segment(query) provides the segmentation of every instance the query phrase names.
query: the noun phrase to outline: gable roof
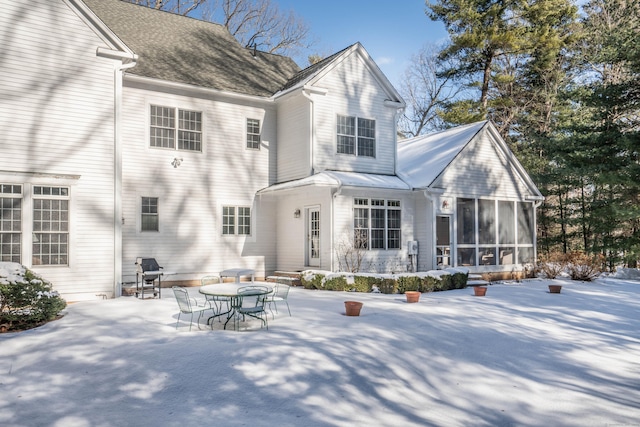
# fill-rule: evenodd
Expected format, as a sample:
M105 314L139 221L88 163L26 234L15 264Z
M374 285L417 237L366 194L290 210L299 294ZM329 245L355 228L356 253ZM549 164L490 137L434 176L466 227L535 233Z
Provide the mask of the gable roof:
M357 53L363 58L366 65L389 97L388 101L397 103L397 107L401 107L405 105L404 100L370 56L361 43L357 42L352 45L306 68L298 73L283 86L279 92L279 96L286 93L313 83L318 80L352 54Z
M531 193L530 198L542 200L544 198L531 178L501 137L493 124L489 121L482 121L426 135L415 137L398 143L398 152L397 175L415 189L428 189L442 175L449 166L476 137L480 133L486 131L497 148L503 153L509 164L527 187Z
M398 143L398 156L397 173L402 179L414 188L428 188L435 180L467 145L483 127L487 126L488 121L482 121L426 135L419 136L402 141Z
M83 0L93 13L139 57L136 66L126 71L129 74L223 91L268 98L286 84L300 69L291 58L257 51L245 48L221 25L133 4L119 0Z

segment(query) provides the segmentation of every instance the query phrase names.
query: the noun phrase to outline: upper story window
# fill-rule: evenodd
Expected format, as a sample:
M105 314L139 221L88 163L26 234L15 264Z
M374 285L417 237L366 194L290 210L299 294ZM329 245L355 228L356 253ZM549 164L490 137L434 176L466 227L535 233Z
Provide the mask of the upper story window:
M375 157L376 148L375 139L375 120L353 117L355 116L345 116L337 115L337 152L341 154L351 154L359 156Z
M21 263L22 218L22 186L14 184L0 184L0 261Z
M260 120L254 119L247 119L247 130L246 147L249 149L260 149L261 138L260 129Z
M193 111L169 107L150 105L150 146L153 147L192 151L202 151L202 113L198 111Z
M33 265L68 265L69 259L69 187L33 186L33 232L32 261Z

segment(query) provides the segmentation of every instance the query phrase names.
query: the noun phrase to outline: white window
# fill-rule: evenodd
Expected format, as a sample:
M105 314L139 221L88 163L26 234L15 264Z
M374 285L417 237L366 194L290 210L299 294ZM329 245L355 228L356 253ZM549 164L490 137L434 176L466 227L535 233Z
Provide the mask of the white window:
M222 235L251 235L251 208L244 206L223 206L222 211Z
M0 184L0 261L9 262L21 263L22 218L22 186L13 184Z
M379 249L400 249L401 245L400 233L401 229L401 212L399 200L370 199L355 198L354 201L354 245L356 248Z
M202 151L202 113L198 111L193 111L169 107L150 105L150 147L165 148L190 151Z
M141 204L141 231L145 232L148 231L159 231L159 223L158 202L158 198L154 197L142 197Z
M351 154L359 156L374 157L376 153L375 134L375 120L354 117L352 116L343 116L337 115L337 152L341 154Z
M254 119L247 119L247 132L246 147L249 149L256 149L256 150L260 149L261 140L260 127L260 120Z
M69 187L33 186L33 232L32 265L68 265L69 259Z

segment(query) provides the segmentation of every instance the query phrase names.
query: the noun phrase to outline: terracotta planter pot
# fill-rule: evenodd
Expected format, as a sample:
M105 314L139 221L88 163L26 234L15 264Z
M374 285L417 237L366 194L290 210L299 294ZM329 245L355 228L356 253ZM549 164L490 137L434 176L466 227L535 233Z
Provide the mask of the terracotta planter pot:
M549 291L549 293L561 293L561 290L562 286L560 285L548 285Z
M362 302L352 301L345 301L345 308L346 316L359 316L363 304Z
M477 296L485 296L486 294L487 288L483 286L475 286L474 289L474 295Z
M421 293L417 291L406 291L405 294L407 303L415 303L419 302L420 297Z

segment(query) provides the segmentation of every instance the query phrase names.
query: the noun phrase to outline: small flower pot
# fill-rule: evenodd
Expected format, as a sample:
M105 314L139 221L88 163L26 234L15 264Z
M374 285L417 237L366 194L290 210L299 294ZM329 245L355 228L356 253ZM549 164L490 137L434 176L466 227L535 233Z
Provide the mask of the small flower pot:
M345 312L346 316L359 316L363 304L362 302L352 301L345 301Z
M474 295L477 296L485 296L486 294L487 288L484 286L475 286L474 289Z
M562 285L548 285L549 291L549 293L561 293Z
M406 302L409 303L415 303L419 302L420 297L421 293L417 291L407 291L405 292Z

